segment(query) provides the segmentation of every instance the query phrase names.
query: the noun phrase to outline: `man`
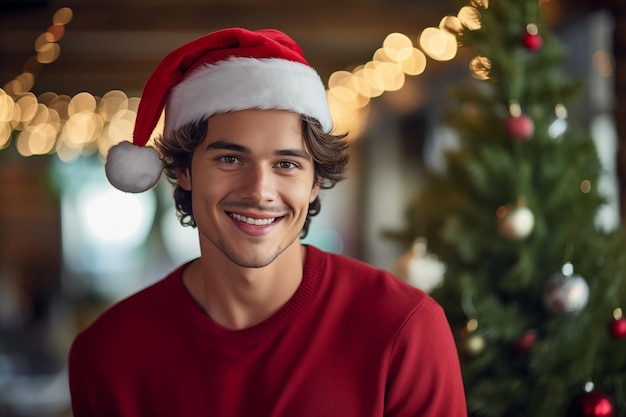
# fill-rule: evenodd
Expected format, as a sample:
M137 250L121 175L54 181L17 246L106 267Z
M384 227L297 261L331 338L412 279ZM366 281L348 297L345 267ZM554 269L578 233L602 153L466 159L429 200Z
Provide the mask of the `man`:
M349 154L344 136L334 134L322 82L293 40L276 30L249 31L236 28L211 33L169 53L147 82L138 112L133 144L125 142L110 150L106 168L110 182L124 191L139 192L154 186L161 172L160 154L145 146L165 106L165 133L157 142L166 174L175 187L174 196L182 223L198 227L201 257L178 268L162 280L114 305L77 337L71 349L69 368L73 409L76 417L97 416L300 416L387 416L466 417L465 399L455 345L443 311L430 297L387 273L341 255L327 253L299 241L320 208L319 190L333 187L344 175Z

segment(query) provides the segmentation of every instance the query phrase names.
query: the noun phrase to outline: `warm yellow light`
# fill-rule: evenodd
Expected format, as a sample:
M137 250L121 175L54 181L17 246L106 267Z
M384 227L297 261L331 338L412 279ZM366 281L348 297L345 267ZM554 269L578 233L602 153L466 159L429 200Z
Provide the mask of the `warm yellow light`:
M368 113L368 107L361 109L351 118L345 122L345 127L337 130L340 132L347 132L348 135L347 138L352 141L360 137L365 130L367 123L369 111Z
M489 0L472 0L472 5L476 7L480 7L485 8L485 9L489 7Z
M370 97L372 98L380 96L384 91L385 84L384 80L382 76L376 69L374 61L368 61L364 66L362 70L362 74L363 78L369 87L370 89Z
M471 319L466 322L466 327L467 331L471 333L477 330L478 326L478 320L474 318Z
M446 16L440 21L439 28L442 30L444 30L454 35L457 35L463 31L463 25L460 20L457 16Z
M44 64L48 64L57 60L60 54L60 47L56 42L65 35L65 25L71 21L73 13L70 8L61 8L53 15L52 24L44 33L39 34L35 40L34 45L36 56L32 56L26 60L23 66L23 72L5 85L4 90L0 90L0 131L2 147L7 144L14 130L21 131L17 136L16 145L19 153L26 156L34 154L43 154L52 151L60 128L67 116L66 112L67 108L58 109L58 101L55 93L45 93L40 96L40 102L30 91L33 87L36 75L40 72Z
M37 59L40 63L44 64L48 64L54 62L59 57L60 53L60 46L56 43L47 43L41 47L37 54Z
M538 33L538 29L537 25L533 23L530 23L526 25L526 31L531 35L537 35Z
M0 123L7 123L12 120L14 112L15 104L13 98L5 93L4 90L0 89Z
M55 151L57 156L60 160L64 162L69 163L76 160L81 156L82 150L78 148L72 148L66 145L65 140L58 140Z
M120 90L113 90L106 93L102 98L98 106L98 112L105 121L109 122L118 111L128 109L128 99L127 94Z
M9 123L13 129L23 128L23 125L21 121L22 113L22 108L16 103L15 103L13 111L13 116Z
M404 34L395 32L388 35L383 42L383 49L388 57L395 62L401 62L411 57L413 46L411 39Z
M116 114L106 128L106 134L111 140L111 145L118 143L125 140L132 141L132 133L136 117L136 113L130 110L121 110ZM103 149L106 151L109 149Z
M351 72L345 71L335 71L329 78L328 85L330 93L339 100L348 103L354 101L358 94L358 87L354 80L354 76Z
M15 80L19 84L19 88L20 94L22 94L31 90L34 84L35 79L34 75L28 72L24 72L16 77Z
M457 16L464 27L471 31L481 29L481 15L479 11L474 7L466 6L461 8Z
M345 71L334 71L328 78L328 87L330 88L347 86L349 87L351 85L353 76L351 72Z
M519 117L522 113L520 104L516 101L515 100L511 100L509 104L509 112L511 116L515 117Z
M580 189L582 193L586 194L590 192L592 187L591 184L592 183L588 180L583 180L580 185Z
M40 124L32 125L28 126L22 134L28 134L28 145L30 154L35 155L42 155L53 151L56 140L57 132L51 124L43 123Z
M359 109L346 105L330 96L328 102L336 132L347 132L349 140L354 140L363 132L367 120L368 108L366 107Z
M19 154L25 157L33 156L30 147L30 134L27 130L23 130L17 137L15 144L15 146Z
M400 63L400 67L404 73L408 75L415 76L423 73L426 67L427 62L426 57L422 51L416 48L412 48L412 53L409 59L404 60Z
M49 111L48 107L41 103L37 103L36 111L34 117L30 120L30 125L35 125L47 123L49 119L49 115L50 111Z
M555 107L555 113L558 119L566 119L568 116L567 108L562 104L557 104Z
M456 37L445 31L438 28L431 27L424 29L421 34L419 40L420 45L426 54L427 54L433 59L440 61L446 61L452 59L456 55L457 49L457 44Z
M390 57L392 56L388 54L388 51L383 48L378 48L373 55L372 61L379 62L396 62L394 58Z
M128 104L128 110L130 110L135 113L137 112L139 105L141 100L140 97L129 97Z
M377 70L382 77L384 81L384 89L387 91L396 91L400 89L404 84L405 77L404 73L398 64L389 62L376 62L375 66Z
M16 85L19 90L19 84L14 80L12 80L8 82L3 86L3 90L9 95L13 97L20 95L15 93Z
M71 9L67 7L63 7L56 11L52 18L53 24L67 25L72 19L73 15L73 13Z
M356 67L353 71L354 79L357 85L358 89L360 95L370 99L373 96L372 89L365 79L364 74L364 64Z
M66 120L69 118L69 110L71 99L68 95L60 95L50 100L49 107L57 111L61 119Z
M89 143L97 139L101 134L104 124L102 118L97 114L86 111L73 113L63 127L61 138L68 147L84 149Z
M37 111L38 104L37 99L34 94L30 93L26 93L18 98L15 103L20 109L20 118L18 122L18 129L27 126L34 117Z
M0 122L0 150L5 148L8 147L10 141L12 130L12 129L9 123L5 122Z
M58 96L56 93L52 92L44 92L38 96L38 102L47 106L48 107L50 107L50 103L52 103Z
M340 102L344 105L348 107L357 108L361 108L365 106L369 103L369 97L366 97L358 93L358 87L349 88L344 86L336 86L336 87L328 89L327 93L332 99Z
M60 138L68 147L76 149L81 149L91 136L91 135L94 130L94 126L90 125L90 118L85 115L81 116L72 116L66 121L63 127L62 133Z
M55 109L51 108L48 108L48 116L47 123L54 127L57 132L59 132L62 126L61 119L58 113Z
M39 35L36 39L34 43L34 48L37 52L41 51L44 47L50 43L46 38L46 33L44 32Z
M336 99L333 96L329 95L328 100L330 110L334 123L334 125L338 125L341 121L346 119L350 117L359 110L354 107L346 104L346 103Z
M60 54L60 47L57 43L65 34L65 26L74 18L71 8L64 7L57 10L47 31L39 35L35 42L36 57L31 57L26 63L22 74L6 84L5 91L0 88L0 149L9 142L14 129L22 131L16 143L19 152L25 155L47 153L54 150L63 161L75 160L80 154L96 147L104 156L112 145L123 140L131 140L140 97L129 98L123 91L115 90L109 92L100 100L85 92L72 97L46 93L39 97L39 104L30 91L33 87L35 78L43 66L57 60ZM437 27L425 29L417 40L422 50L415 47L407 35L397 32L388 34L370 62L355 68L352 72L338 71L329 78L327 94L334 121L351 132L350 137L354 137L354 131L358 135L365 124L367 109L370 99L380 96L386 91L399 92L405 84L407 75L415 76L424 72L427 64L426 54L434 60L445 61L455 58L459 45L457 37L464 29L475 30L481 28L481 16L478 8L488 8L488 0L471 0L471 6L462 7L457 16L444 16ZM470 65L470 70L475 77L485 79L489 78L490 62L486 57L476 57ZM612 75L612 67L600 50L594 57L594 64L599 72ZM149 142L162 132L164 119L162 114ZM412 97L396 95L399 103L411 103L415 101Z
M489 74L491 70L492 64L488 58L484 56L476 56L470 61L469 68L471 75L476 78L480 80L486 80L490 78Z
M344 86L334 86L336 87L329 88L328 91L334 98L345 103L349 103L355 99L357 95L356 91L353 90Z
M87 92L83 92L74 96L69 103L68 112L69 117L82 113L94 113L96 110L96 100L94 96Z

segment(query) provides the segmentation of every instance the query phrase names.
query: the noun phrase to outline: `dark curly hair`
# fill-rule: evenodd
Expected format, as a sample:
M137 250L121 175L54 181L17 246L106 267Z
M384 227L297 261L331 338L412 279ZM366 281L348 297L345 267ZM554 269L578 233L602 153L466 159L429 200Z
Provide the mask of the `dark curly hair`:
M206 136L208 125L208 119L204 118L199 121L187 124L167 136L161 136L155 141L155 145L162 156L162 162L165 174L170 182L174 187L174 199L179 219L182 225L196 227L193 215L191 192L183 189L179 184L176 173L177 169L183 170L190 168L193 152ZM311 153L314 164L314 174L318 185L323 189L333 188L337 183L345 178L349 158L348 143L346 139L346 134L337 135L324 132L318 120L305 116L301 116L301 123L303 136L307 149ZM320 195L309 205L307 216L301 234L302 239L307 236L311 218L319 213L321 209Z

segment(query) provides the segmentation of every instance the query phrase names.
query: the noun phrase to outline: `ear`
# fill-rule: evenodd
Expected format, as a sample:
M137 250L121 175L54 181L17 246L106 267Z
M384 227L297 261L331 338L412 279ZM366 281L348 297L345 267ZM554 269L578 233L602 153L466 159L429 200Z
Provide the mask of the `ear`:
M187 191L191 191L192 185L191 176L189 167L185 168L176 168L176 174L178 182L181 187L182 188Z
M318 197L320 190L320 188L319 181L316 180L313 185L310 196L310 200L309 203L311 203Z

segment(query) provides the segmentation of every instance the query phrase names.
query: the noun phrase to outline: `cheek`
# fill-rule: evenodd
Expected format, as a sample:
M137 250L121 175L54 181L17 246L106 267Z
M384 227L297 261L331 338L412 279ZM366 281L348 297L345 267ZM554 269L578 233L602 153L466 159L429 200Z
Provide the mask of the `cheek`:
M203 178L202 179L194 181L193 193L197 199L213 202L223 199L232 193L232 185L225 181L217 179L212 180Z
M316 190L312 190L307 187L301 187L291 192L286 194L285 198L287 198L290 205L295 205L301 207L303 211L308 211L310 204L314 201L318 194Z

